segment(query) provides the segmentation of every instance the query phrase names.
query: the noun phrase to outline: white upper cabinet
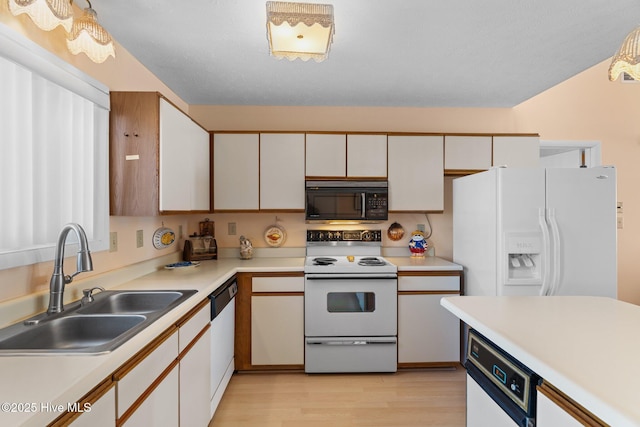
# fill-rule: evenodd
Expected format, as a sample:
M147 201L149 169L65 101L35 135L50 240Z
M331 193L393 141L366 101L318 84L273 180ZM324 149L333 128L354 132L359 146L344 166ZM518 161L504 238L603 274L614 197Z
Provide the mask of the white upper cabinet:
M305 183L305 134L264 133L260 135L260 210L267 210L279 209L284 210L294 209L299 210L304 209L305 201L304 187Z
M346 159L347 151L345 134L308 134L306 136L306 162L305 175L308 177L327 177L342 178L346 177Z
M516 135L512 136L493 136L493 166L522 167L539 167L540 149L539 136Z
M380 135L376 134L367 135L365 134L349 134L347 137L347 177L362 177L366 178L387 177L387 134Z
M194 122L187 116L164 99L160 97L160 190L159 201L160 211L209 210L210 187L209 133Z
M445 149L444 156L445 162L444 169L448 171L467 171L486 170L490 168L492 164L492 136L471 136L445 135Z
M226 134L214 134L213 148L214 152L214 210L259 210L259 137L258 133Z
M429 136L425 135L397 136L389 135L388 140L388 172L389 194L389 211L442 211L444 207L444 168L443 153L444 149L443 136Z

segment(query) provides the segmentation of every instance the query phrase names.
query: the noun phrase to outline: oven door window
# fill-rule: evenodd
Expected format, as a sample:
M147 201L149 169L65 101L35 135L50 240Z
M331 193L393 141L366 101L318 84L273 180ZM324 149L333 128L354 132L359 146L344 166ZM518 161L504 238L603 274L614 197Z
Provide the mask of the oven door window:
M375 312L375 293L371 292L329 292L327 295L327 311L331 313L354 313Z

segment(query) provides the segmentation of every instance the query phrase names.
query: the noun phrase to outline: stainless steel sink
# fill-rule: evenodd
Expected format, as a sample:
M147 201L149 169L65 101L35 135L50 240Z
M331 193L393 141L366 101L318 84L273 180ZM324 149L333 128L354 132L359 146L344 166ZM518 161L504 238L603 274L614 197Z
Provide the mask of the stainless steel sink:
M107 291L96 293L93 302L82 304L78 301L67 305L63 312L50 315L43 313L25 321L0 330L0 355L80 354L98 354L112 351L197 292L196 290L161 290L157 291Z
M87 314L101 314L105 313L122 314L143 314L165 309L177 301L184 296L184 291L128 291L111 293L108 291L95 294L95 300L78 309L78 313Z
M76 352L81 351L102 352L107 350L118 338L126 339L125 333L145 321L146 317L142 315L96 315L86 316L74 315L61 317L33 326L27 326L25 330L14 335L0 342L0 350L35 351L33 350L64 352L71 351Z

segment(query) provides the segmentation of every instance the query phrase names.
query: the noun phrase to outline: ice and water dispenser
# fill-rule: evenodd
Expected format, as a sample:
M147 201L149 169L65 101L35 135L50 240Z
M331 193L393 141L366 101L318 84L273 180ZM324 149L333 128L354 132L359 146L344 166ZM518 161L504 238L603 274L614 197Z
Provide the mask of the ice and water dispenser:
M506 257L505 274L505 284L510 285L540 285L542 281L542 235L540 232L506 232L504 236L504 256Z

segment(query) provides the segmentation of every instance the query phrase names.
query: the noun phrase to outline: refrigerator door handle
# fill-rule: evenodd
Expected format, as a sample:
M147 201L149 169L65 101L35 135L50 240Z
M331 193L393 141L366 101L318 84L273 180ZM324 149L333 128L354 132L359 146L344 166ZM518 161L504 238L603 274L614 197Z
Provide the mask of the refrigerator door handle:
M551 271L550 258L550 238L548 226L546 219L546 208L540 208L538 217L543 239L543 260L542 283L540 294L542 296L547 296L550 290L549 273Z
M552 270L552 278L551 282L550 295L556 295L559 289L560 275L560 237L558 225L555 216L555 209L551 207L548 211L549 222L551 227L552 235L553 263Z

